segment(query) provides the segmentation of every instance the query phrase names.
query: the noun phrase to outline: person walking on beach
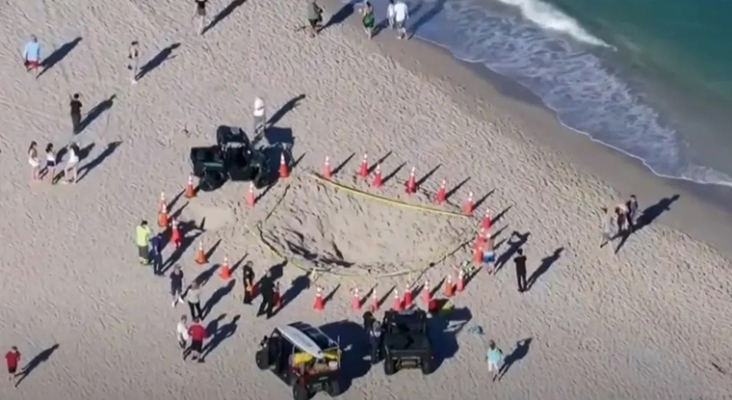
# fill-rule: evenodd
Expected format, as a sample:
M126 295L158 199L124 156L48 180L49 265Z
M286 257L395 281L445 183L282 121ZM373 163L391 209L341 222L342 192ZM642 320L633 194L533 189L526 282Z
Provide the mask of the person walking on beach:
M201 291L199 283L194 281L190 286L186 294L186 300L189 306L190 311L192 320L203 319L203 314L201 304Z
M614 237L613 226L613 217L606 207L601 208L602 215L601 218L601 227L602 241L599 248L601 248L610 243Z
M17 375L17 369L21 359L21 354L16 346L12 346L10 350L6 353L5 358L10 382L13 384Z
M36 74L36 79L40 76L41 70L40 71L41 61L41 47L35 35L32 35L29 42L25 44L24 51L24 64L26 68L27 72L34 71Z
M269 271L263 276L259 284L259 289L262 299L257 315L258 318L260 316L265 313L268 319L272 317L274 308L274 284L273 280Z
M617 235L625 235L627 228L627 222L626 218L627 214L627 210L624 204L620 204L615 207L615 215L617 230Z
M527 279L527 270L526 265L527 257L523 253L523 249L520 248L516 251L517 255L513 260L515 264L517 279L518 287L518 291L522 293L528 290Z
M185 349L188 344L189 340L190 340L189 329L187 322L187 316L182 314L176 328L176 333L178 344L181 349Z
M51 185L55 183L56 157L57 157L52 143L48 143L45 150L46 156L45 175L50 175L50 179Z
M169 276L170 280L171 294L173 298L172 307L175 308L178 302L183 302L182 298L184 282L184 275L179 264L173 266L173 270Z
M409 18L408 7L404 2L400 0L395 3L394 8L394 14L395 26L398 31L398 38L401 39L407 37L406 20Z
M254 285L255 274L252 267L252 263L249 261L242 267L242 289L243 291L242 296L243 300L243 304L250 305L253 299Z
M395 5L394 0L389 0L389 3L387 9L387 18L389 26L389 28L394 29L395 25Z
M138 248L138 252L139 262L143 265L149 264L149 249L148 245L152 235L152 232L146 220L142 220L140 224L136 229L136 244Z
M71 143L68 147L68 153L69 157L65 166L64 171L64 176L66 179L61 183L71 183L76 184L78 177L78 165L80 161L79 155L80 151L78 147L75 143Z
M70 100L70 113L72 122L73 132L74 136L80 132L81 124L81 110L83 106L80 100L80 94L75 92L72 96Z
M636 224L637 216L639 205L636 196L633 194L626 203L626 208L627 212L626 219L630 233L634 232L636 228Z
M193 353L192 360L196 361L196 360L200 363L204 362L202 356L203 346L203 342L207 336L205 328L201 324L199 319L194 318L192 321L192 325L188 328L188 332L190 339L191 344L190 344L189 348L184 351L183 359L185 360L188 354Z
M308 29L311 38L315 37L319 33L319 29L323 21L323 9L317 4L315 0L307 0L306 17L308 21L307 29Z
M267 121L265 103L261 98L257 97L254 102L253 111L253 125L254 143L262 139L266 140L265 134L265 130ZM261 134L261 138L259 137Z
M362 18L362 22L363 26L368 38L372 39L375 25L375 19L374 12L372 4L367 0L363 9L362 10L363 17Z
M202 36L204 31L206 22L206 5L208 0L195 0L196 6L196 10L194 15L194 19L198 19L198 34Z
M488 371L493 373L492 381L496 382L495 381L498 375L500 369L499 364L503 359L504 355L501 349L498 348L493 340L490 340L488 350L486 356L488 367Z
M133 84L137 83L138 74L139 70L139 58L140 54L138 45L138 41L132 41L128 53L128 57L129 63L128 68L131 72L131 81Z
M31 167L31 180L36 182L39 178L39 171L40 165L38 157L37 143L36 141L32 141L29 147L28 152L28 161Z

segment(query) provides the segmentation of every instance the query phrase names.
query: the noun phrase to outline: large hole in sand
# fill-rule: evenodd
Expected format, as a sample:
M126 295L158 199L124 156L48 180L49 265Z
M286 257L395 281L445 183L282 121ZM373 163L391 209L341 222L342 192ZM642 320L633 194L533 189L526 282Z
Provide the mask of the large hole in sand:
M331 269L361 269L371 273L388 273L406 269L425 267L455 248L466 236L472 225L469 219L437 215L380 203L360 196L354 196L305 180L293 184L286 197L262 227L263 238L283 255L313 267ZM415 194L414 202L419 205L421 199Z

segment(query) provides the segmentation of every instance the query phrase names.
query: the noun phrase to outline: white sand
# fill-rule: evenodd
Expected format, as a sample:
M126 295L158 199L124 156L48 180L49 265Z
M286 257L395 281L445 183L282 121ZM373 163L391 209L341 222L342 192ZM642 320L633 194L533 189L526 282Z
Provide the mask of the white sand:
M291 391L273 376L255 369L254 354L259 339L277 325L300 319L316 324L360 317L350 310L348 288L355 284L364 292L376 284L379 292L406 285L407 277L379 278L379 274L400 269L423 268L438 254L467 238L478 222L431 216L352 198L316 184L304 172L320 168L327 154L335 166L355 151L356 155L339 176L350 183L362 153L368 152L372 160L392 152L382 165L385 175L405 161L406 167L380 192L401 196L410 165L421 175L442 164L422 188L433 192L444 178L452 185L469 176L470 180L453 199L459 204L471 189L478 198L495 189L478 211L510 209L497 224L500 242L513 230L532 233L526 247L530 272L559 247L565 251L526 295L517 294L512 264L493 277L481 273L454 302L473 314L466 326L481 325L487 334L481 338L462 330L455 338L460 348L428 379L411 370L386 379L380 366L355 380L342 399L496 398L501 399L723 399L732 391L728 374L732 369L729 262L708 246L663 226L666 215L633 236L615 259L599 249L597 206L617 201L619 194L544 147L516 139L525 127L509 109L458 102L460 88L403 67L379 48L416 54L418 45L398 43L386 34L369 43L354 21L328 29L315 41L292 29L302 21L303 4L249 0L202 38L194 36L193 4L131 1L57 2L12 2L2 7L2 131L0 166L7 176L0 185L5 216L0 222L2 285L0 340L4 349L17 344L27 361L55 344L60 345L16 388L0 384L1 399L287 399ZM264 219L290 183L288 194L265 226L265 237L282 250L287 240L325 258L341 254L358 278L320 277L326 292L342 285L323 314L311 311L314 289L306 290L272 320L257 319L229 293L214 308L207 324L220 315L219 328L239 317L235 333L217 346L204 365L184 364L174 338L175 323L185 309L169 307L168 282L137 263L132 231L142 217L154 222L158 195L164 190L170 199L183 188L189 172L187 148L212 142L217 124L249 125L251 105L256 95L265 97L271 113L301 93L307 96L275 124L293 132L295 158L305 155L288 182L281 182L251 211L241 205L246 185L228 183L222 190L173 205L185 221L207 219L203 238L208 246L221 239L212 261L248 259L254 263L258 275L277 262L245 229ZM82 166L97 158L112 142L121 144L74 186L30 184L25 151L30 140L62 146L71 138L66 96L81 91L86 111L116 93L115 103L78 137L81 147L95 144ZM83 41L37 82L20 67L18 51L30 33L36 33L48 51L81 35ZM508 353L519 339L533 338L527 354L513 365L501 383L490 384L483 357L487 340L493 338ZM173 56L131 87L124 60L128 41L139 39L145 61L173 43L182 43ZM450 271L449 265L469 256L465 250L438 264L424 276L435 283ZM180 260L189 279L205 270L193 264L193 245ZM215 274L204 287L205 299L228 288ZM280 284L287 286L300 272L286 267ZM440 352L452 352L450 339L442 339ZM214 1L214 13L227 5ZM658 200L641 198L644 207Z

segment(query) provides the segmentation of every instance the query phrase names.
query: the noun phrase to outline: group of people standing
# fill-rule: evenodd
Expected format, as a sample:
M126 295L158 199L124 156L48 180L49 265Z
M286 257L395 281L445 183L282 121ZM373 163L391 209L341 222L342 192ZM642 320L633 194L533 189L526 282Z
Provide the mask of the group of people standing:
M402 1L389 0L389 4L387 10L387 19L389 28L397 30L399 39L407 38L406 21L409 18L408 5ZM373 7L370 1L365 1L361 11L362 15L362 24L370 40L375 33L377 25Z
M76 183L78 179L79 149L75 143L72 143L66 147L66 152L68 156L65 167L63 168L62 175L56 176L56 168L58 164L58 154L55 152L53 143L47 143L45 150L45 165L42 170L38 152L38 145L36 141L31 141L28 151L28 161L31 167L31 181L38 181L43 180L46 175L50 176L50 183L54 184L63 177L62 183Z

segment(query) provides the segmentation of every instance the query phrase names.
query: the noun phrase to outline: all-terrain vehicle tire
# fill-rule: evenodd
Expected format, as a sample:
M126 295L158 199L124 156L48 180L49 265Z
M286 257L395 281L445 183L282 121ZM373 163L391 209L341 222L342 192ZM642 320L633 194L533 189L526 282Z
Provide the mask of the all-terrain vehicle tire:
M397 372L396 371L396 365L394 361L389 357L386 357L384 361L384 372L386 376L394 375L393 374Z
M432 373L433 371L432 366L431 357L426 357L421 360L420 365L423 375L428 375Z
M296 400L309 400L310 396L307 386L299 382L295 382L292 387L293 387L293 399Z
M332 380L327 384L326 389L327 394L331 397L336 397L340 395L341 393L341 386L339 381L337 380Z
M269 368L270 366L269 354L268 350L265 348L256 352L255 359L257 367L261 370L265 370Z
M224 185L225 178L222 174L218 172L214 173L208 173L206 171L199 181L199 189L204 192L210 192L215 190L219 188Z

